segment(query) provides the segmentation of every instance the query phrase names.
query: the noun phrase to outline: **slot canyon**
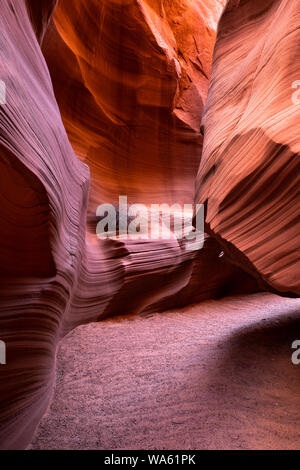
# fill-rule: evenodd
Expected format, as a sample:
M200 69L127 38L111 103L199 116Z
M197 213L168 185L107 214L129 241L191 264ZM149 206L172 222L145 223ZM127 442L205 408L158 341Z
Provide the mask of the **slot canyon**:
M300 366L292 360L294 342L300 339L300 2L291 0L0 0L0 340L6 352L0 364L0 450L94 449L244 449L300 449ZM97 233L100 206L116 208L120 197L126 197L129 205L147 208L160 206L193 207L190 226L178 237L174 223L167 235L144 236L138 229L135 236L124 236L118 224L115 236ZM202 246L189 249L189 236L196 234L197 208L203 208ZM157 225L165 214L158 214Z

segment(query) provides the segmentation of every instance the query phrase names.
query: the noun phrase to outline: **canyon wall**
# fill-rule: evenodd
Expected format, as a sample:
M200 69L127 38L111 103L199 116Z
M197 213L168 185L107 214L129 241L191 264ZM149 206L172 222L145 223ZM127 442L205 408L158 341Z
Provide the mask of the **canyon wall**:
M297 8L291 15L280 13L286 1L269 1L260 14L258 3L253 2L253 15L249 2L229 3L219 29L211 84L202 127L201 120L209 84L211 62L217 22L224 3L207 0L184 1L134 0L73 1L60 0L52 18L56 1L2 0L0 23L0 79L6 84L6 101L0 108L0 215L2 226L0 249L0 338L7 344L7 365L0 365L0 447L6 449L24 448L52 398L56 348L61 337L80 324L103 319L109 316L166 309L224 295L258 290L255 276L267 286L283 292L300 293L293 269L297 268L297 234L292 223L297 212L297 137L294 127L297 110L283 107L285 71L295 71L295 56L291 50L296 32L293 18L299 19ZM119 195L127 195L130 203L191 203L194 199L194 184L199 165L196 200L207 204L207 235L202 250L186 250L186 239L148 240L99 240L96 235L95 207L104 202L116 203ZM282 15L282 47L280 72L267 95L256 75L271 66L275 52L267 45L273 42L271 22ZM254 36L255 22L261 36L261 62L257 63L256 50L246 50ZM260 236L253 242L249 202L255 214ZM271 247L277 225L279 238L272 253ZM274 202L281 204L275 221ZM270 232L262 231L266 216ZM257 105L249 99L256 92ZM204 153L201 159L204 132Z
M197 179L197 202L205 203L207 208L207 231L217 238L233 261L264 282L266 287L287 295L300 295L300 142L299 138L300 104L294 91L300 76L299 54L300 50L300 3L287 0L243 0L229 2L220 22L214 56L212 78L203 118L204 140L203 153Z
M89 165L91 173L91 189L89 211L94 215L96 206L102 202L117 201L119 194L127 195L130 203L192 203L194 198L194 184L202 149L202 136L200 130L202 111L208 89L213 48L215 40L217 21L221 13L224 0L145 0L141 1L107 0L76 1L70 10L69 0L61 0L55 12L55 21L49 29L42 48L51 74L56 96L68 135L77 155Z
M198 163L202 140L199 131L202 107L193 108L193 129L189 118L188 107L195 99L204 100L208 82L201 71L190 64L191 72L200 77L191 92L195 98L181 103L177 118L173 100L179 103L184 91L179 92L179 64L174 51L167 53L161 43L159 34L155 39L143 18L139 16L142 39L147 46L133 67L146 68L139 77L119 69L124 76L124 102L120 103L120 114L114 102L121 86L116 77L118 63L110 66L99 57L94 64L99 74L102 68L112 75L110 88L102 95L84 58L80 61L59 37L60 43L51 43L55 50L59 83L55 82L55 89L67 129L77 156L69 142L55 97L48 69L40 48L40 42L49 52L54 25L46 32L54 2L40 2L40 11L36 3L17 0L2 0L1 5L1 44L0 53L1 79L6 88L5 102L0 106L1 223L2 227L0 253L1 267L0 320L1 341L5 341L7 349L6 365L1 365L0 446L4 449L20 449L27 445L36 426L50 401L55 371L55 355L59 339L74 327L85 322L97 321L110 315L165 308L207 298L220 296L232 290L229 280L234 277L242 290L257 288L252 280L219 256L221 247L210 238L201 252L185 250L185 240L128 241L99 240L87 219L89 200L90 171L85 162L91 165L93 190L90 197L99 203L128 189L137 198L142 193L152 195L148 187L184 201L192 197L192 176ZM168 152L168 138L172 134L170 146L175 146L176 139L181 140L182 151L186 149L191 163L184 165L184 156ZM152 154L147 133L156 128L153 147L163 147L163 160ZM124 38L129 35L132 51L141 36L130 37L137 23L133 16L131 25L125 25ZM207 69L213 45L213 33L209 32L208 50ZM118 161L123 168L117 177L111 171ZM131 146L144 150L142 154L122 150ZM144 84L139 91L132 89L136 81ZM101 28L92 48L101 41ZM57 18L61 18L64 2L57 11ZM166 25L165 36L175 39ZM141 64L144 53L151 64ZM132 2L130 12L136 13L136 2ZM145 125L145 129L138 129L138 119ZM175 124L169 125L173 111ZM137 127L130 136L130 125ZM161 130L159 122L168 121ZM60 90L59 82L68 85ZM102 83L109 79L100 75ZM138 182L143 192L132 182ZM150 55L157 50L152 61ZM60 100L65 95L65 104ZM126 107L130 116L126 118Z

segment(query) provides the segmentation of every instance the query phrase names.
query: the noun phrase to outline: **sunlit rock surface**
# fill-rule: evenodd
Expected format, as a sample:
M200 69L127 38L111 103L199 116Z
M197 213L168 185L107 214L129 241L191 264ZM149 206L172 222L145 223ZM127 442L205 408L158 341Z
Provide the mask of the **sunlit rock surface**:
M25 0L28 9L29 17L36 35L40 43L42 43L44 36L50 20L52 18L52 14L57 4L58 0ZM11 2L11 7L13 10L13 2Z
M71 8L68 0L60 0L55 13L55 24L48 30L43 49L51 74L57 99L70 140L78 156L89 165L91 172L91 197L90 210L93 214L98 203L116 201L120 193L128 195L130 202L155 203L194 202L194 186L202 148L202 137L200 130L202 111L208 88L217 21L221 13L224 0L131 0L127 1L121 0L77 0Z
M227 12L222 19L210 93L204 120L205 152L200 166L197 199L202 202L208 201L207 228L214 237L206 237L203 250L186 251L186 241L171 237L165 240L99 240L95 233L95 209L102 202L116 203L119 195L127 195L130 203L191 203L194 198L194 185L202 149L202 112L209 84L210 66L218 18L222 9L222 2L198 1L78 1L71 3L60 0L52 20L53 1L2 0L0 21L0 79L6 84L6 102L0 106L0 215L2 230L0 237L0 339L7 344L7 364L0 367L0 448L25 448L50 401L54 383L56 349L60 339L76 326L115 315L163 310L199 301L258 289L254 275L281 291L298 292L297 281L293 281L292 266L297 267L297 234L292 223L297 210L297 137L295 127L295 108L289 107L276 114L278 96L286 96L280 81L287 83L284 66L293 71L296 63L293 22L299 12L283 8L288 2L268 2L264 13L255 15L245 1ZM270 104L266 106L266 92L256 80L256 73L269 67L274 61L267 42L261 48L261 63L252 66L251 56L257 50L253 46L246 66L247 41L255 36L258 44L268 24L270 32L281 11L282 21L281 64L274 67L275 84L269 89ZM237 91L242 86L243 68L247 69L245 87L258 95L256 109L249 96L249 122L240 112L233 93L230 101L226 93L212 92L221 79L228 88L235 79ZM254 248L252 231L245 232L242 218L249 226L247 201L253 202L253 190L258 192L257 236ZM212 220L223 215L223 211L212 212L225 200L225 207L231 217L225 220L230 228L228 237L216 230ZM235 38L222 53L222 28L232 14L230 33ZM242 198L238 184L239 174L243 180L259 169L255 184L247 182ZM229 166L237 152L229 150L236 140L240 142L237 174ZM277 232L273 231L273 187L278 192ZM226 236L236 248L238 268L232 264L232 250L227 249ZM262 230L264 216L271 219L270 233ZM273 141L281 146L274 166ZM217 150L225 138L226 151L221 158ZM220 163L211 169L211 150ZM218 56L231 57L225 64L219 65ZM261 167L250 153L255 147ZM217 184L212 177L223 166ZM247 249L248 263L244 260L242 241ZM231 130L243 124L242 131L237 134ZM271 108L263 121L264 106ZM274 251L270 250L272 236L275 240ZM250 146L247 136L255 132ZM238 240L230 240L234 233Z
M284 0L271 0L261 1L243 0L239 2L230 1L220 22L214 56L212 78L203 120L204 134L204 148L197 180L197 201L207 204L207 228L221 243L231 255L233 261L265 282L269 287L281 293L300 295L300 142L299 137L300 105L296 103L294 83L299 80L300 24L300 3Z
M167 308L172 305L219 296L237 290L256 290L257 286L252 279L235 268L221 255L218 243L208 239L202 251L189 251L175 237L168 240L138 241L98 240L95 230L86 230L90 175L88 166L77 158L66 134L54 94L47 66L39 46L43 36L46 49L48 37L44 35L52 5L41 4L42 9L29 13L25 2L4 0L1 6L1 47L0 51L1 79L6 85L6 103L0 107L1 222L2 228L0 253L1 265L1 305L0 322L1 340L7 344L7 364L0 369L1 389L1 409L0 446L7 449L24 447L30 441L32 433L48 405L52 393L56 347L60 338L77 325L117 314ZM114 108L114 98L109 105L108 94L116 92L107 90L103 98L95 87L95 98L85 87L83 93L95 107L83 109L80 105L77 115L72 107L76 100L72 92L64 97L72 112L65 122L72 122L70 134L73 145L81 158L99 146L106 147L103 136L97 141L101 112L105 126L115 126L114 133L108 135L116 150L125 126L121 123L128 102L122 104L120 116ZM148 85L143 85L136 110L148 121L156 114L171 115L173 96L162 79L155 83L161 66L163 77L175 86L179 79L174 70L175 59L171 58L170 65L160 49ZM185 197L185 176L180 183L178 161L164 149L165 163L159 170L171 175L167 193L162 179L156 182L157 172L153 172L153 186L147 178L148 147L145 139L139 165L143 166L141 185L152 188L156 184L162 188L162 193ZM199 154L197 140L199 130L183 123L183 109L180 122L185 140L191 138L191 146L196 151L190 153L191 166L195 169ZM109 188L108 168L98 157L93 161L104 171L94 172L94 183L103 178L103 188ZM130 171L119 180L127 191L127 178L137 180L130 165L134 160L134 153L127 153ZM204 85L202 71L193 72L199 79L195 93L205 98L207 78ZM69 49L64 63L62 57L57 63L66 67L64 80L68 80L68 57L73 61L75 57ZM158 87L165 87L166 99L160 102L156 93ZM152 108L147 115L149 103L145 103L148 90L154 95ZM192 173L189 173L188 199L192 193ZM209 56L213 42L212 32L208 40ZM147 135L148 130L141 116L142 131ZM229 280L232 276L239 284L231 287ZM173 166L177 176L177 184L171 176ZM201 106L196 121L199 128L201 116ZM160 132L174 132L168 126ZM150 47L147 53L150 58L153 51ZM73 74L79 73L74 63ZM139 194L136 186L131 194ZM81 74L78 86L83 87ZM121 186L117 186L114 193L119 193ZM77 142L72 138L78 132ZM77 143L82 140L82 149ZM159 148L159 139L154 143ZM58 17L63 13L59 8Z

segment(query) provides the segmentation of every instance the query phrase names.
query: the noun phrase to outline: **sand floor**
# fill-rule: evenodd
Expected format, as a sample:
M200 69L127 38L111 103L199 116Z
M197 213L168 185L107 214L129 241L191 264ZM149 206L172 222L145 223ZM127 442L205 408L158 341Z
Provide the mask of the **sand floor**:
M300 449L300 367L292 364L292 342L300 337L300 300L281 298L271 294L257 294L201 303L181 310L145 316L120 317L80 327L69 334L61 343L57 361L57 383L52 405L40 425L31 446L34 449L156 449Z

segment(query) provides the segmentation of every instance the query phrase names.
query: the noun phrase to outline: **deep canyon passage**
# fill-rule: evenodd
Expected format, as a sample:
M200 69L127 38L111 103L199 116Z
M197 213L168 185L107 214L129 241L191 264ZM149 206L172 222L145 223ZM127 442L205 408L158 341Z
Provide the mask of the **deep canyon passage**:
M300 441L299 383L300 341L300 3L293 0L95 0L0 0L0 449L299 449ZM126 201L126 211L119 201Z

